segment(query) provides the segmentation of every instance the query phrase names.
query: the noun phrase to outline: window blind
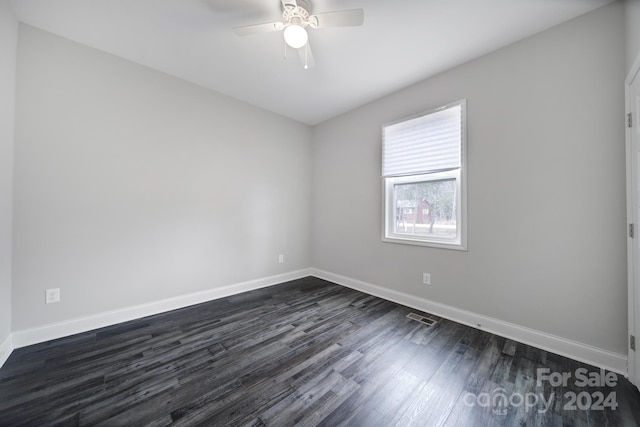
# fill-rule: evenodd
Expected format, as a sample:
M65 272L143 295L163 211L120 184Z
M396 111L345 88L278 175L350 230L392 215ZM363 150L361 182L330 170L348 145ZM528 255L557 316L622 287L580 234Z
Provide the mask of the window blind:
M387 177L424 174L453 169L461 167L462 106L458 104L448 108L411 119L383 127L382 177Z

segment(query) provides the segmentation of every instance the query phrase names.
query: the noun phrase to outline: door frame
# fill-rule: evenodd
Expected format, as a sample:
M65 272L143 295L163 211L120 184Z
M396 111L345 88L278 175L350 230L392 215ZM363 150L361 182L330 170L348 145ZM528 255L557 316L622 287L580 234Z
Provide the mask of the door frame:
M633 127L627 127L627 114L633 110L632 102L634 102L631 87L635 80L640 78L640 52L634 62L625 80L625 126L626 148L626 175L627 219L628 225L633 224L635 235L633 239L627 229L627 263L628 285L628 333L629 337L627 342L628 350L627 372L629 380L640 389L640 336L640 306L637 301L640 297L640 260L640 246L635 244L635 240L640 238L640 219L637 214L640 201L637 196L640 189L638 184L640 176L637 152L634 148L633 130L639 125L640 115L637 111L633 119ZM630 340L631 335L636 337L636 351L631 349ZM640 145L640 140L635 142Z

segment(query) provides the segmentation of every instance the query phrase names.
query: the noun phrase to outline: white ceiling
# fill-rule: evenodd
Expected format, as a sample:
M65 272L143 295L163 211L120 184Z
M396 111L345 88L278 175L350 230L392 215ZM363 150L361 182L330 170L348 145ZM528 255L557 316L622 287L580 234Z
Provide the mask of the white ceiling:
M289 51L288 59L284 59L284 44L281 32L238 37L231 31L232 27L280 20L281 14L280 0L11 0L19 21L147 66L308 124L316 124L445 70L607 4L612 0L313 0L312 13L358 8L364 9L364 26L310 30L309 38L317 66L308 70L303 69L297 52Z

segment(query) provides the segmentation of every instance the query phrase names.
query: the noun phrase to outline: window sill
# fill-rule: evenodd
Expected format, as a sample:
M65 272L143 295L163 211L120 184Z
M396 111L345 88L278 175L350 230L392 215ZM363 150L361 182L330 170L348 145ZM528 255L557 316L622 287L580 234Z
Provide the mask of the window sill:
M467 251L467 246L463 243L457 242L447 243L449 242L436 241L422 240L406 238L396 237L390 237L384 236L381 240L386 243L391 243L408 245L428 247L461 251Z

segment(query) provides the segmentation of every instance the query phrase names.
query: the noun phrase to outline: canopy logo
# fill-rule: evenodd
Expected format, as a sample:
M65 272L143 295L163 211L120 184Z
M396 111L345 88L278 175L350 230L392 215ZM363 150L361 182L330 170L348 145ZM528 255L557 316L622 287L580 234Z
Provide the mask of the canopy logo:
M463 398L463 401L466 406L478 406L484 408L492 408L492 413L496 415L507 415L509 407L516 407L524 406L526 413L535 408L539 413L546 413L550 408L553 402L555 394L551 394L547 400L542 393L535 393L531 392L523 393L515 393L507 394L507 390L502 387L498 387L490 392L482 392L477 395L467 392Z
M616 410L618 405L615 391L606 394L599 390L578 392L573 390L588 387L592 390L603 387L611 388L617 385L618 378L616 374L602 369L598 372L591 372L584 368L579 368L572 372L553 372L548 368L538 368L536 372L536 386L541 389L546 382L552 387L559 387L573 389L564 393L564 404L561 409L568 411L577 410ZM556 395L553 391L546 398L542 392L535 392L531 391L523 393L513 392L509 394L505 388L498 387L491 391L475 394L468 392L463 396L463 403L469 407L478 406L484 408L491 408L493 415L507 415L510 408L524 407L525 412L534 410L540 413L545 413L551 409Z

